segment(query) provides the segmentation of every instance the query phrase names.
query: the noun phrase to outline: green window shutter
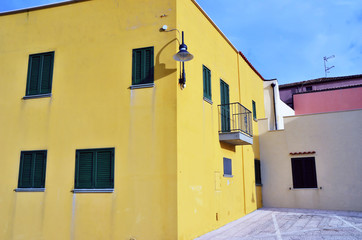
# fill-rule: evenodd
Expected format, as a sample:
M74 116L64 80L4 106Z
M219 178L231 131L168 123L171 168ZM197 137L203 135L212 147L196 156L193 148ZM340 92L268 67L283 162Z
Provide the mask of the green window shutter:
M23 151L21 153L20 166L19 175L18 188L44 188L45 186L46 159L47 153L46 151Z
M45 53L30 55L29 58L28 74L26 95L33 95L51 93L52 80L54 60L54 52Z
M40 79L41 58L40 56L36 56L32 57L30 55L29 59L29 63L28 82L27 86L28 88L27 95L33 95L38 94Z
M34 179L33 183L33 187L36 188L44 188L45 186L45 178L46 158L46 152L35 152L33 158L34 162L33 163L34 166L33 171L33 179Z
M43 56L42 69L42 76L41 80L40 93L42 94L49 93L51 92L52 76L53 72L53 67L54 53L48 53Z
M98 151L97 154L96 176L95 188L113 188L113 158L113 151L109 150L106 150L102 151Z
M221 107L221 128L222 132L229 132L230 130L230 114L229 95L229 86L222 80L220 80L220 87Z
M210 100L211 100L211 72L207 67L203 66L203 81L204 93L204 97Z
M154 48L152 47L149 47L145 48L135 49L133 50L132 61L132 85L151 83L155 82L154 81Z
M21 156L20 169L19 174L19 178L18 187L21 188L31 188L32 186L32 161L33 163L32 159L33 157L31 153L22 153Z
M77 150L76 155L76 162L75 185L76 189L89 189L114 188L114 149L112 148L110 149L97 149Z
M92 188L93 186L94 175L93 171L94 161L94 153L90 151L82 151L77 153L77 164L76 171L77 175L76 180L76 188Z
M253 116L253 119L256 120L257 118L256 109L256 105L255 101L252 101Z

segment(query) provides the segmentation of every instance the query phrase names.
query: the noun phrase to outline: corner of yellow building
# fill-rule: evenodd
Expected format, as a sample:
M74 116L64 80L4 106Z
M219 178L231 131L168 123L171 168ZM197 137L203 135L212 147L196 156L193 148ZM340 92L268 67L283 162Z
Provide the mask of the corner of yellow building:
M194 0L129 1L125 0L90 0L72 2L0 14L0 69L0 93L3 97L0 107L0 143L2 155L0 173L0 239L77 239L190 240L235 220L261 207L261 187L256 185L254 159L260 160L257 118L264 118L263 79L247 60L228 40ZM185 63L186 87L182 88L178 83L183 66L172 58L179 48L181 31L184 31L185 42L195 59ZM136 66L152 66L147 71ZM227 140L234 132L238 137ZM167 32L160 28L168 25Z

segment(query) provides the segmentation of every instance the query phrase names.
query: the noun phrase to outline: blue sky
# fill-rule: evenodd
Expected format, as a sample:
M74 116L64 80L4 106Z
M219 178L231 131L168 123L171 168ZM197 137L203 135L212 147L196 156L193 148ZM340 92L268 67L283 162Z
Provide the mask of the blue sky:
M240 0L196 0L225 34L237 49L241 50L244 54L265 79L277 78L281 84L324 77L324 67L323 56L336 56L328 60L328 66L334 66L328 75L329 77L358 74L362 74L362 0ZM63 0L0 0L0 12L44 4L51 2L59 2Z

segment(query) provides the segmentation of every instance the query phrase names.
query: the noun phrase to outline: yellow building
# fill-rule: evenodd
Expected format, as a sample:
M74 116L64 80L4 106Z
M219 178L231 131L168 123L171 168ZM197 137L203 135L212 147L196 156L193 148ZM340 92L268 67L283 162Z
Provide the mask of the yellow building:
M260 159L257 120L264 117L263 79L240 52L234 47L197 4L194 0L99 0L75 1L0 14L0 91L2 98L0 105L0 144L2 152L0 174L0 239L84 239L185 240L194 238L254 211L261 203L260 187L256 189L253 159ZM186 43L195 59L185 63L186 87L178 83L183 65L172 57L179 49L181 38L180 31L184 31Z

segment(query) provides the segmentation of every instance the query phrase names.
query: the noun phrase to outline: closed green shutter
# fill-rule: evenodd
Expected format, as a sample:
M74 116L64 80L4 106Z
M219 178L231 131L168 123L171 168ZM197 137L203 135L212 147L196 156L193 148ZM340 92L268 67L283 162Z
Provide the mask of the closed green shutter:
M76 163L75 186L76 189L91 189L114 188L114 149L112 148L110 149L97 149L77 150L76 157Z
M92 188L93 179L94 179L93 175L94 157L94 153L92 152L79 152L77 155L78 160L77 163L77 173L76 184L76 188Z
M41 58L40 56L29 57L29 71L28 76L29 74L28 81L28 88L27 95L33 95L38 94L39 88L40 78Z
M113 155L112 151L108 150L109 151L98 151L97 154L97 159L96 184L95 188L113 188L113 165L112 163Z
M53 66L53 62L54 54L52 53L48 53L43 56L42 74L40 92L42 94L49 93L51 92L52 74Z
M33 186L35 188L44 188L45 186L45 174L46 160L45 162L46 157L46 153L44 152L37 152L39 153L35 153L33 158L34 160L34 169L33 173L34 173L33 177L34 181Z
M203 66L203 79L204 93L204 97L210 100L211 100L211 72L207 67Z
M44 94L51 93L52 79L53 72L54 56L54 52L50 52L46 53L36 54L29 56L29 64L28 71L27 88L26 95L31 95Z
M19 180L18 187L21 188L28 188L32 187L32 154L30 153L23 153L21 156L20 169L19 176Z
M147 47L149 48L134 49L132 59L133 57L132 64L132 85L151 83L155 82L154 81L154 48L152 47Z
M255 101L252 101L253 116L253 119L256 120L257 118L256 109L256 105Z
M220 80L220 84L221 104L221 128L222 132L229 132L230 130L230 112L229 93L229 86L222 80Z
M18 188L44 188L45 186L46 159L46 151L22 151L21 153L20 166L19 175Z

